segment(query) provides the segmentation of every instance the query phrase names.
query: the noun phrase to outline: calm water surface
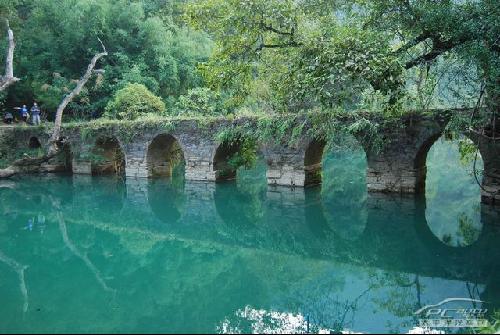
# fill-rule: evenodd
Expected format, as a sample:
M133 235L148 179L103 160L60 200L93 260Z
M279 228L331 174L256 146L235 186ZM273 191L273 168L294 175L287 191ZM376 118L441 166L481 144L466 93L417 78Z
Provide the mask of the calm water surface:
M304 189L268 188L265 182L265 168L262 162L253 171L242 171L236 182L218 184L190 183L178 178L170 180L126 180L110 177L64 176L25 177L0 183L0 332L233 332L305 332L309 320L309 331L348 329L359 332L390 332L407 331L415 326L416 318L413 314L420 307L451 297L475 298L486 302L477 306L490 309L500 308L500 230L497 216L479 203L479 189L470 173L470 163L461 164L456 143L438 142L429 153L427 193L423 198L368 195L365 186L366 158L360 153L330 153L324 160L324 182L322 187Z

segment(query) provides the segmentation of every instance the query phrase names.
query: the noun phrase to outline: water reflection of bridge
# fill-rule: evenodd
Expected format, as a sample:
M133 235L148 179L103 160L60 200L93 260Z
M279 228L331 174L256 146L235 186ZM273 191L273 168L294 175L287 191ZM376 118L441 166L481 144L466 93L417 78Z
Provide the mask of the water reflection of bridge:
M183 183L176 185L168 181L128 180L84 177L53 178L52 186L49 190L24 183L11 183L12 189L2 190L2 198L18 204L21 215L34 216L33 208L50 208L53 204L50 198L57 198L71 238L83 231L100 236L99 245L107 241L111 250L129 248L121 242L124 235L134 235L139 240L153 239L157 247L141 254L139 249L134 251L141 256L131 260L125 256L128 252L120 251L121 256L104 261L96 254L89 257L104 274L120 276L120 280L108 284L120 292L128 292L126 288L133 287L137 294L147 296L144 292L160 289L168 283L161 274L175 273L176 283L193 271L175 257L186 257L189 252L164 256L170 261L168 270L152 266L144 267L143 262L151 260L168 241L199 250L216 250L225 257L215 256L215 264L206 265L210 274L195 285L205 287L219 287L214 284L219 278L218 272L233 278L226 278L233 289L238 287L237 281L255 273L260 287L248 288L247 299L257 306L260 300L251 296L265 289L272 289L283 272L257 274L272 269L272 265L262 263L262 259L286 259L286 264L296 264L302 279L308 271L322 285L329 287L331 277L313 273L320 265L330 262L341 272L348 272L346 268L356 269L362 279L375 272L411 274L425 285L433 278L442 278L447 285L456 280L479 284L481 299L492 302L499 302L500 292L498 277L500 251L496 245L499 235L498 227L492 224L497 220L491 213L483 212L483 232L475 243L465 248L454 248L444 245L428 228L425 219L423 201L413 197L389 197L381 195L370 195L364 208L366 212L359 216L359 223L348 225L337 219L354 209L324 202L318 189L258 188L244 187L236 188L231 184ZM229 254L250 254L254 267L235 273L219 270ZM199 299L205 302L220 298L233 310L243 307L231 300L236 290L213 290L203 293ZM192 267L197 268L202 265L206 256L188 257L195 263ZM136 283L135 278L146 270L149 283ZM295 288L291 285L281 289L280 294L289 299L290 289ZM41 262L53 262L56 269L62 266L51 256ZM59 190L70 188L72 193L58 198ZM323 298L325 291L320 295L310 294L314 301ZM212 320L221 320L222 316L214 311ZM103 238L103 231L118 238ZM151 248L147 242L134 248ZM75 239L76 248L87 248ZM52 242L55 246L61 240L58 235ZM180 270L189 272L179 278ZM168 296L167 291L162 291L163 296Z
M127 179L126 183L80 176L73 178L73 198L69 205L73 208L69 217L78 217L77 213L94 212L102 206L102 220L108 224L125 228L141 228L152 232L169 234L192 240L204 240L229 245L260 249L318 259L331 259L398 272L417 273L433 277L467 280L489 277L499 270L500 250L496 245L500 232L495 224L499 222L498 212L489 212L490 207L483 206L482 217L483 229L478 238L472 245L461 248L450 247L439 240L428 227L425 215L425 200L413 197L390 196L379 194L369 195L360 215L356 216L355 210L340 203L324 203L319 189L259 188L237 187L233 185L190 182L175 185L168 181L155 181ZM102 193L102 183L110 183L108 193L100 194L90 191L94 183ZM144 219L143 223L131 222L127 218L139 212ZM357 222L341 221L345 216L358 217ZM85 208L89 204L97 204L97 208Z
M93 179L87 176L72 176L71 180L73 191L72 198L61 199L67 220L81 221L90 213L100 212L99 216L104 223L126 229L137 228L159 233L166 233L193 240L206 240L223 244L261 249L325 260L332 259L399 272L418 273L433 277L474 280L499 270L500 262L500 249L495 245L500 237L498 212L491 211L491 207L484 205L481 218L483 227L478 239L470 246L459 248L447 246L434 235L427 225L425 213L425 199L377 194L370 194L361 209L344 206L346 201L337 203L324 203L320 189L259 188L237 187L233 185L190 182L175 184L167 180L126 179L126 183L119 179L109 178ZM48 201L46 191L31 188L27 190L15 190L40 201ZM145 220L141 222L131 221L127 217L137 217L137 212ZM29 213L30 206L22 206L18 209ZM347 216L356 217L350 222L342 219Z
M459 248L447 246L432 233L427 224L425 214L425 199L374 194L368 196L360 214L341 203L324 203L319 189L286 188L252 189L223 184L188 182L175 185L171 181L128 179L124 183L121 179L107 178L93 179L87 176L72 176L71 180L73 191L72 198L61 199L68 219L99 211L103 221L110 225L146 229L153 232L169 233L196 240L210 240L217 242L323 259L338 259L402 272L421 273L445 278L472 279L476 273L484 274L494 270L500 261L500 250L494 245L500 236L498 227L499 215L488 206L483 206L481 220L484 227L478 239L470 246ZM29 188L29 190L14 190L39 201L45 201L46 190ZM140 213L144 220L140 223L127 220L131 213ZM343 222L341 218L349 215L357 218L357 222ZM20 210L28 212L31 206L20 203ZM429 263L438 263L442 265L439 269L427 267ZM395 259L406 259L405 264L399 264Z

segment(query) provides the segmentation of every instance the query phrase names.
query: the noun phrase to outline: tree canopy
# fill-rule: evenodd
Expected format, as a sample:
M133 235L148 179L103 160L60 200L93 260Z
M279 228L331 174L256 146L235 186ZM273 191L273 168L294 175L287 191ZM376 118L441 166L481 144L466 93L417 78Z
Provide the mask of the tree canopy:
M169 106L197 111L208 109L204 114L224 113L235 108L246 107L255 112L294 112L315 108L327 108L383 110L486 106L496 115L498 107L500 68L499 63L500 9L495 0L179 0L0 0L0 17L9 19L16 34L17 45L15 61L16 76L22 79L2 97L5 109L37 99L46 111L53 111L66 93L70 91L82 72L82 60L90 58L100 48L99 37L110 53L104 64L105 74L97 76L68 108L74 118L100 117L115 93L130 83L141 84Z
M487 87L490 102L496 105L498 85L499 10L497 2L489 0L476 1L428 0L417 1L405 0L335 0L331 1L319 0L298 1L292 0L201 0L189 4L188 16L193 26L210 33L217 45L209 62L204 65L204 73L209 84L215 87L232 89L238 99L250 93L251 81L264 76L274 92L278 92L276 104L288 110L318 105L327 106L338 105L359 106L363 98L378 95L385 102L394 105L408 94L409 83L420 80L418 71L425 70L425 76L471 77L471 83L462 82L462 86ZM451 73L453 62L460 62L461 73ZM480 94L478 89L475 98Z
M17 46L15 61L16 74L23 80L8 91L5 103L10 106L37 99L47 111L54 111L61 99L72 87L79 78L87 61L101 47L98 38L102 40L109 52L104 68L105 74L97 77L94 82L89 84L79 99L72 103L69 109L77 118L90 115L99 116L115 93L129 83L144 84L150 91L168 101L186 93L188 89L202 85L202 79L195 68L198 63L207 60L211 52L212 42L205 33L194 31L181 22L183 1L138 0L134 1L122 0L0 0L0 15L9 18L16 33Z

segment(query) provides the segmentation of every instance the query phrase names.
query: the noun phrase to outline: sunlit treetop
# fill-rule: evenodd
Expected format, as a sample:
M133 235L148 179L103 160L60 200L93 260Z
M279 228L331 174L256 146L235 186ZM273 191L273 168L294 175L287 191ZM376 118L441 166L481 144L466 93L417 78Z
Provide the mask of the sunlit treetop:
M235 97L244 96L248 91L248 85L254 78L265 76L282 100L290 106L305 106L316 103L327 105L356 101L356 92L369 88L388 97L388 101L396 103L402 93L406 72L416 67L432 65L438 58L453 53L468 61L473 60L484 82L488 85L492 95L498 79L498 61L499 11L495 1L451 1L369 0L335 1L316 0L304 1L282 0L197 0L188 5L187 18L195 28L208 31L216 42L217 48L211 59L203 68L205 76L212 86L220 88L230 88L235 91Z

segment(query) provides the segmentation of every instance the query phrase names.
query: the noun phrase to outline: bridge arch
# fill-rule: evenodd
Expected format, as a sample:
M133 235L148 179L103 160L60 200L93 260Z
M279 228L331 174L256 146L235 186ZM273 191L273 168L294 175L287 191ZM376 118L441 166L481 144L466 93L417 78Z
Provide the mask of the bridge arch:
M99 137L95 142L91 152L91 173L94 175L123 175L125 172L125 167L126 163L125 159L125 155L120 142L116 137L113 136L109 137Z
M213 169L215 173L215 181L228 180L232 180L236 179L237 171L236 167L231 163L231 159L241 150L242 145L241 141L238 140L230 142L225 141L220 144L216 149L212 159Z
M414 162L414 167L416 171L416 186L415 193L420 194L425 194L425 190L427 174L427 160L428 154L432 147L444 134L440 132L435 134L434 134L425 140L418 149Z
M238 139L230 141L224 141L217 146L213 152L211 160L214 177L213 177L215 181L220 181L235 180L239 169L243 167L251 168L247 164L252 163L256 163L264 156L255 141L248 139Z
M360 142L353 136L348 134L343 134L341 138L331 141L327 147L322 161L323 179L321 190L321 200L324 210L324 216L330 227L338 236L347 241L355 241L361 236L366 228L368 219L367 200L368 195L367 184L367 167L368 165L366 153Z
M322 140L313 139L309 143L305 151L304 156L304 163L305 179L304 186L312 185L321 184L322 180L322 163L324 150L326 145L326 141Z
M436 133L424 140L418 149L417 153L414 160L414 166L416 173L416 194L425 194L426 187L427 171L427 165L428 155L432 147L441 139L446 138L447 134L440 132L441 133ZM479 150L480 157L484 157L480 146L478 146L475 140L471 137L466 134L459 134L476 145Z
M415 167L417 171L417 192L425 204L425 217L428 228L442 243L451 247L458 247L463 248L476 243L479 238L484 227L481 218L480 206L481 202L481 186L477 185L475 177L471 175L474 164L478 170L483 170L482 154L475 164L473 161L463 161L457 140L475 142L465 135L459 138L448 138L444 135L436 134L425 141L418 152L415 162ZM466 146L467 142L463 142Z
M305 149L303 162L305 175L305 186L322 184L324 182L325 173L330 175L336 173L332 171L325 171L325 168L338 171L340 167L336 162L341 161L348 165L353 164L351 161L347 162L347 153L354 153L356 157L356 174L358 169L364 169L364 175L366 175L366 163L367 159L365 150L353 135L345 134L341 140L326 141L321 139L313 139L309 141ZM358 160L365 163L362 167L358 167ZM366 185L366 180L363 180L363 184ZM333 182L339 182L337 179ZM347 181L352 183L352 180Z
M185 160L184 151L180 142L173 136L169 134L159 134L150 142L147 148L146 160L149 177L171 177L173 172L174 168L180 164L185 164Z
M65 138L63 138L63 142L60 154L55 157L48 162L48 172L72 172L73 158L72 144Z
M33 137L30 137L28 145L30 149L38 149L42 147L40 140L35 136L31 136Z

